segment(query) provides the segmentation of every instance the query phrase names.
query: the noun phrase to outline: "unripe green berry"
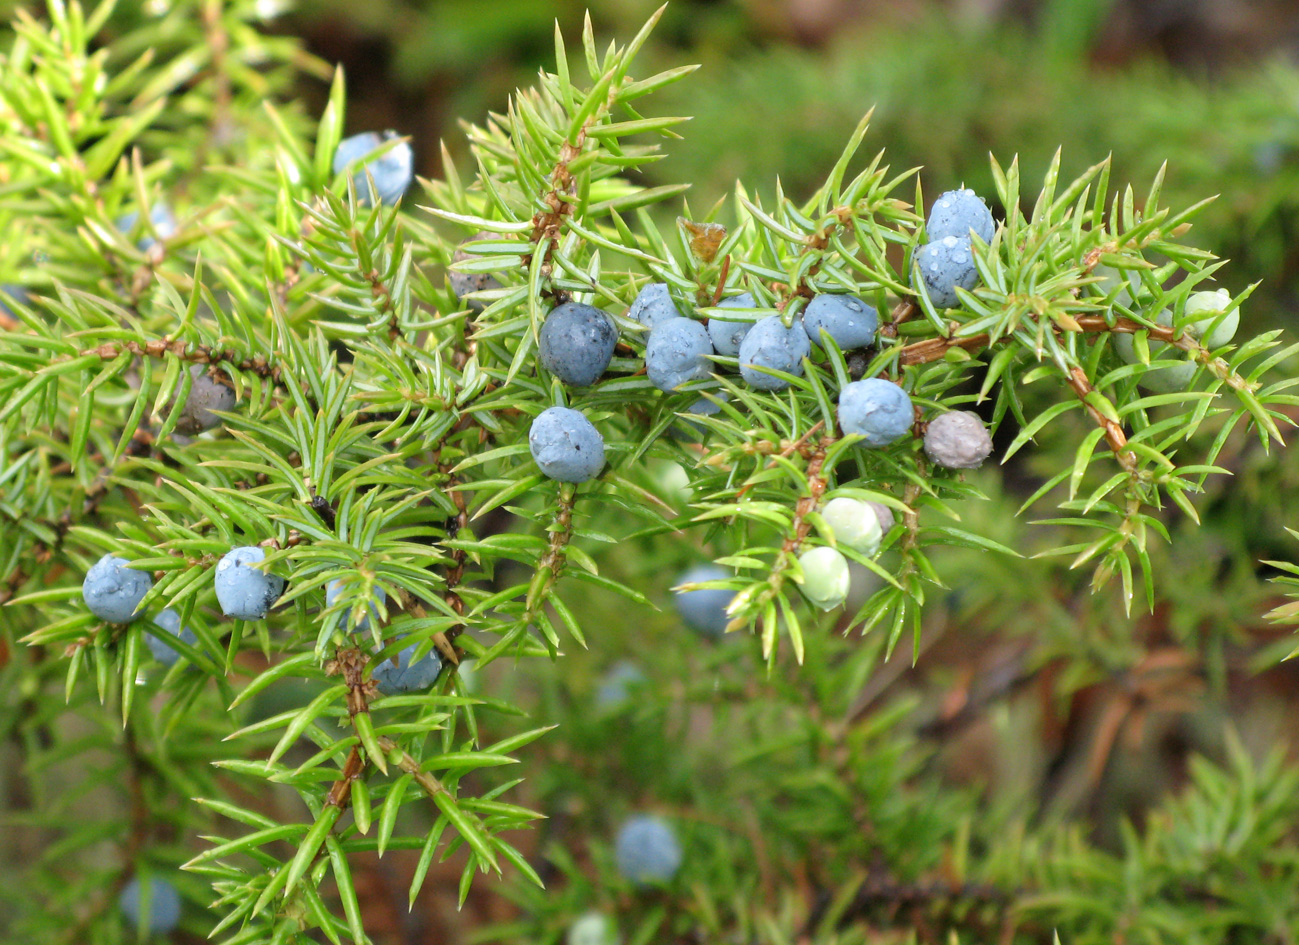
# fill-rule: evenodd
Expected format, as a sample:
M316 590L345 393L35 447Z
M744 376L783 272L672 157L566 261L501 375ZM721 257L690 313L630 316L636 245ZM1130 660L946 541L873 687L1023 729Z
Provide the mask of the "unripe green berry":
M1187 389L1198 368L1198 364L1187 357L1185 352L1164 342L1152 341L1148 344L1150 360L1184 359L1184 363L1150 370L1140 378L1140 386L1153 393L1172 393ZM1213 343L1226 344L1234 334L1239 315L1233 311L1202 342L1208 347L1214 347ZM1114 336L1114 347L1121 360L1129 364L1139 363L1132 334L1120 333ZM1200 331L1209 328L1219 317L1217 293L1207 292L1195 294L1215 297L1208 302L1214 309L1212 314L1187 326L1188 333L1198 338ZM1172 310L1165 309L1156 316L1156 324L1166 328L1173 325ZM1187 310L1193 314L1204 309L1190 307L1194 295L1187 301ZM1197 307L1207 302L1197 301Z
M1195 319L1190 330L1201 338L1202 344L1211 350L1219 348L1229 343L1235 335L1239 322L1239 308L1233 307L1230 293L1224 289L1212 291L1193 292L1187 299L1184 310L1187 317L1204 313L1205 317Z
M567 945L615 945L619 940L616 929L608 917L598 912L589 912L576 919L569 929L566 938Z
M879 517L871 504L854 498L841 496L831 499L821 511L821 517L832 533L836 543L846 546L866 556L874 555L878 551L883 535Z
M1115 297L1115 301L1124 304L1130 303L1134 294L1141 286L1140 280L1135 270L1119 270L1107 265L1099 264L1093 269L1092 274L1100 279L1095 286L1102 294L1107 295L1117 287L1121 286Z
M816 607L828 611L842 604L847 597L850 581L848 563L842 554L834 548L821 546L800 554L799 562L804 578L801 592Z

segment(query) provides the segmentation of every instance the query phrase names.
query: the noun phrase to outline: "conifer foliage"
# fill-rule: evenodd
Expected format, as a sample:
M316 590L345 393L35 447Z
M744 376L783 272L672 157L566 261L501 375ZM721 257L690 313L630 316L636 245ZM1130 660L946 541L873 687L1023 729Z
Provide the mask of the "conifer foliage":
M1266 853L1295 804L1284 764L1196 769L1194 790L1127 851L1109 855L1051 834L992 849L971 821L973 794L937 788L899 714L864 727L854 699L885 653L917 646L946 550L1020 554L959 520L955 506L980 495L974 472L1040 443L1069 440L1069 462L1049 474L1024 506L1051 511L1056 556L1091 569L1095 591L1153 606L1152 544L1164 538L1167 508L1196 519L1195 499L1234 429L1278 445L1291 382L1267 374L1296 350L1248 329L1210 349L1201 322L1236 317L1251 290L1186 310L1224 264L1185 239L1199 207L1161 207L1162 174L1143 192L1113 186L1106 163L1061 181L1057 162L1029 189L1016 160L994 161L993 229L956 234L967 270L937 295L924 272L925 200L913 171L891 171L883 152L866 157L867 115L811 199L761 202L741 183L728 203L703 212L683 200L689 182L645 189L634 182L687 119L655 116L653 93L691 76L692 65L645 75L636 59L658 16L628 40L601 47L589 22L574 56L557 30L554 69L467 133L472 162L392 196L410 156L399 136L374 134L375 164L341 152L347 92L340 72L318 118L289 98L292 80L331 70L263 30L257 0L180 0L136 13L51 0L42 17L20 12L0 64L0 278L16 287L0 317L0 604L5 733L19 746L34 828L55 832L57 853L30 865L14 929L31 942L129 941L150 902L187 933L229 943L374 941L354 878L359 862L408 853L411 903L447 856L457 857L461 903L481 873L522 905L523 925L497 930L503 940L550 941L617 891L628 941L856 941L882 902L922 899L953 930L1014 928L1045 942L1055 927L1101 941L1119 924L1112 855L1151 869L1142 890L1194 931L1206 928L1205 896L1233 903L1243 929L1268 920L1229 879L1228 857L1293 890L1295 860ZM668 543L708 550L707 590L726 592L725 638L706 644L731 675L708 695L635 677L569 735L486 684L493 664L541 665L602 641L580 607L585 592L622 595L628 614L652 607L645 588L620 576L619 552ZM606 839L581 859L538 847L528 784L561 738L612 739L659 745L669 721L644 707L719 701L729 763L769 844L757 860L743 837L669 822L668 797L704 808L666 752L645 810L608 811ZM670 383L646 375L650 326L627 311L651 283L691 344ZM871 330L806 332L802 312L825 296L849 296ZM898 392L910 413L873 439L872 404L842 399L863 382ZM960 418L977 458L936 462L929 423ZM759 891L810 859L823 862L820 897ZM653 824L660 849L647 852L613 830L622 821ZM117 592L86 577L108 559L130 606L91 604ZM719 352L709 319L738 324L735 351ZM1151 394L1142 379L1174 366L1185 383ZM865 599L848 594L849 562L876 580ZM1186 831L1199 822L1224 845L1215 860ZM849 519L821 514L832 499L865 503ZM1233 823L1211 797L1266 814ZM654 472L669 462L686 471L683 489ZM741 676L765 678L768 695L753 699ZM105 789L129 802L98 806Z

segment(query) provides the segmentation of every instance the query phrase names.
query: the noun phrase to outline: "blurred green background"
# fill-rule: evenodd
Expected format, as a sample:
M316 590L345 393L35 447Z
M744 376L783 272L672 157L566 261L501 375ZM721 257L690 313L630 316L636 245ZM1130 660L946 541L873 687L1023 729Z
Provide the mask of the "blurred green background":
M1004 164L1019 154L1029 195L1059 146L1066 176L1113 154L1115 179L1144 192L1164 160L1169 162L1164 201L1177 208L1220 194L1199 218L1190 240L1232 260L1221 281L1234 294L1260 281L1242 316L1241 338L1274 327L1294 328L1299 288L1299 2L1282 0L673 0L642 56L639 73L698 62L701 70L654 102L651 114L694 115L643 183L691 182L690 207L700 215L742 180L749 192L806 196L823 179L863 112L876 109L864 152L886 148L894 170L918 166L927 198L963 183L992 198L989 152ZM1294 745L1299 670L1278 660L1293 647L1293 634L1262 617L1280 598L1265 559L1295 560L1299 453L1264 454L1254 439L1237 435L1218 459L1234 476L1212 477L1197 504L1203 528L1177 513L1166 517L1174 542L1155 548L1157 608L1127 616L1113 586L1093 597L1085 574L1065 571L1065 563L954 552L939 564L952 589L934 596L915 669L900 652L862 691L863 706L917 705L905 729L932 750L948 783L979 792L993 809L1018 803L1085 822L1088 837L1113 848L1121 815L1140 821L1155 802L1186 782L1187 759L1196 751L1221 760L1229 726L1257 756L1276 743ZM791 704L832 700L809 670L762 681L741 640L700 646L674 615L669 588L680 571L713 549L620 546L600 562L608 575L643 589L661 609L630 614L623 600L595 595L580 601L593 648L526 673L504 661L483 671L484 692L521 701L562 726L532 754L528 798L552 818L528 852L585 849L580 828L640 800L640 771L662 772L661 800L686 808L714 790L745 797L761 787L738 778L726 789L708 762L735 712L785 688ZM480 122L552 62L556 19L571 52L578 49L586 9L602 42L629 39L656 7L654 0L427 0L263 0L276 32L303 38L310 52L347 70L349 132L390 127L413 137L420 175L438 177L442 141L463 173L472 167L458 121ZM458 914L453 901L455 863L413 913L396 891L409 862L374 861L362 893L371 920L394 941L463 941L467 930L516 916L489 883ZM965 528L1031 553L1048 543L1016 509L1027 494L1071 457L1078 440L1068 429L973 477L991 499L962 510ZM589 709L601 674L621 658L632 658L681 703L707 706L719 724L701 736L699 720L679 706L671 715L593 716ZM830 665L850 649L879 646L879 636L846 638L828 629L809 657ZM326 84L303 79L307 114L323 110ZM118 13L145 17L168 0L139 0ZM1112 740L1103 726L1131 702ZM626 524L594 522L613 535Z

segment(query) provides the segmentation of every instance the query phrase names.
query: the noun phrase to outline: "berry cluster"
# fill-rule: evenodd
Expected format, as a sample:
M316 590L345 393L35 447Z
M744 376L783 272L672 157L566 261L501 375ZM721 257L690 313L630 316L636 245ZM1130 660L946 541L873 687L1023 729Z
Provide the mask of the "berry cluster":
M141 615L140 604L153 586L152 576L143 571L132 569L127 561L116 555L109 553L102 556L87 572L83 580L82 595L88 609L98 618L112 624L123 625L133 622ZM148 647L157 660L167 666L173 665L181 655L170 643L170 638L178 638L188 645L194 645L196 638L189 628L182 629L180 616L169 607L157 614L152 621L156 628L164 632L164 637L151 633L145 635Z
M218 602L227 617L246 620L263 620L284 591L286 580L260 568L266 554L260 546L245 546L232 549L217 562L214 584ZM140 604L153 586L152 578L143 571L132 569L125 560L111 553L104 555L87 573L83 583L83 599L93 615L111 624L126 625L140 617ZM378 664L372 673L379 692L389 695L426 689L437 679L443 663L436 650L416 661L414 643L399 653L395 662L386 659ZM170 641L173 637L192 647L197 642L194 632L181 626L180 616L169 607L153 618L154 625L165 635L147 634L146 643L157 661L169 667L181 657ZM358 633L370 629L370 618L380 619L379 609L387 601L383 587L375 587L376 603L353 626ZM345 585L337 578L326 586L326 607L332 607L345 597Z
M741 321L714 317L705 322L684 315L665 282L646 285L628 308L627 317L645 327L645 372L652 385L670 393L706 382L716 369L716 358L737 358L740 375L752 389L777 392L790 386L786 375L800 377L813 345L832 339L844 351L872 344L879 321L876 309L854 296L825 294L815 297L789 327L778 314ZM613 317L595 306L565 301L550 312L540 330L538 358L543 368L572 388L593 385L607 371L620 336ZM604 464L602 437L579 410L552 406L535 420L528 436L532 455L545 475L563 482L584 482L598 475ZM716 307L754 316L764 311L750 292L723 299ZM719 408L715 400L701 397L687 409L696 414L715 413ZM468 295L451 284L458 297Z
M241 546L228 551L216 564L214 584L217 600L225 616L243 620L263 620L287 587L285 579L262 568L266 552L259 546ZM109 552L89 569L83 581L82 597L91 613L105 622L118 625L130 624L141 616L141 603L154 585L150 574L134 569L122 558ZM435 650L420 659L414 659L417 644L411 644L391 660L381 660L372 673L379 693L391 695L427 689L438 678L443 660ZM181 657L172 642L175 638L192 647L198 641L192 629L182 628L180 615L168 607L152 618L156 629L164 633L148 633L145 640L156 660L169 667ZM354 624L355 632L369 631L371 618L377 622L388 597L382 587L375 586L374 602ZM346 599L347 589L342 579L334 579L326 585L326 607L333 607Z
M815 294L788 326L747 291L719 301L707 320L695 318L697 307L678 300L666 282L643 285L625 315L644 329L644 373L653 386L668 393L701 388L734 357L744 383L758 391L782 391L801 375L814 346L853 352L875 343L880 321L877 309L853 294ZM970 239L992 240L996 227L986 204L969 189L941 194L925 226L930 240L917 254L918 289L940 306L956 305L955 285L970 288L977 282ZM547 314L538 333L537 362L568 388L594 385L607 372L620 339L618 324L610 313L585 303L564 300ZM530 454L543 474L562 483L582 483L598 477L605 464L604 438L580 409L553 405L534 418L528 436ZM839 394L838 420L844 434L860 436L862 448L884 448L916 430L919 418L908 394L899 384L883 378L871 377L847 383ZM981 420L973 413L952 411L922 426L925 454L937 465L958 469L976 468L991 453L991 440ZM828 609L840 605L847 594L848 563L834 546L807 550L800 559L804 593L814 605ZM730 620L716 602L730 603L731 592L714 589L682 593L677 604L687 622L708 635L720 635ZM846 516L849 498L834 506L837 524L828 524L828 540L866 555L875 554L881 535L860 534ZM448 274L452 294L474 312L484 311L480 294L501 286L493 277L453 270ZM719 411L722 397L699 397L686 411L703 415ZM729 572L687 574L681 583L729 580ZM467 243L489 242L493 234L479 231ZM453 262L470 259L463 244ZM855 517L864 523L868 516L858 509ZM722 317L721 312L735 312L740 318Z
M391 132L364 132L341 141L333 157L335 174L349 173L360 204L368 206L375 195L385 205L397 205L412 181L413 154L408 143ZM214 584L217 600L225 616L242 620L263 620L285 591L286 580L262 568L266 552L259 546L242 546L225 553L215 568ZM153 585L152 577L110 552L89 569L83 581L83 599L92 614L110 624L130 624L142 615L141 604ZM213 364L190 364L187 392L178 412L174 430L183 437L197 436L220 425L222 413L233 411L238 401L231 377ZM441 659L435 652L413 663L414 645L400 652L395 661L382 661L372 674L380 693L391 694L428 688L441 670ZM172 643L176 640L193 647L197 639L175 611L167 607L152 619L156 632L146 634L147 645L158 662L171 667L181 656ZM166 241L178 232L177 220L166 203L158 201L149 212L150 227L137 244L146 252L156 245L155 236ZM132 235L140 225L139 212L131 212L117 220L118 230ZM326 607L333 607L345 593L341 580L333 580L326 589ZM380 617L374 607L355 622L355 631L368 631L371 616ZM19 287L9 287L8 295L22 302L26 296ZM376 586L375 597L380 608L387 601L384 589ZM171 413L184 385L180 384L167 410ZM478 283L474 290L490 287L488 282Z
M825 293L814 296L788 326L778 314L767 315L750 292L732 296L715 306L754 318L697 320L684 313L666 282L643 286L626 315L645 329L645 371L652 385L668 393L708 382L719 359L737 358L740 376L755 390L780 391L800 375L813 346L853 350L873 345L880 321L876 309L854 295ZM591 386L606 373L620 338L612 315L589 304L566 300L549 311L539 331L537 357L540 366L571 388ZM848 563L836 545L873 556L886 529L872 504L841 496L827 503L822 517L829 545L808 549L799 558L803 592L813 605L829 610L843 603L848 590ZM605 465L604 439L580 410L553 405L535 417L528 434L530 453L544 475L561 482L580 483L597 477ZM905 389L890 380L871 377L846 384L839 396L839 422L844 434L860 436L864 448L886 447L913 431L917 414ZM411 180L410 146L393 134L368 132L343 140L334 157L335 173L351 172L358 192L392 204L400 200ZM261 621L284 592L285 580L263 569L264 551L255 545L230 550L216 566L215 593L225 616ZM83 591L90 611L110 623L132 622L153 581L108 554L87 575ZM953 468L975 468L988 456L992 444L980 420L972 413L952 412L929 423L923 447L932 462ZM220 424L220 414L235 409L236 395L231 379L215 366L190 366L189 389L175 427L183 436L197 435ZM962 242L968 256L970 233L989 240L994 224L986 206L969 190L941 195L926 226L931 239ZM435 651L415 662L413 645L374 669L378 690L387 694L426 688L440 673L442 659ZM717 588L682 592L676 599L684 620L705 635L722 635L734 593ZM489 304L478 295L501 286L491 275L452 272L448 275L452 292L475 312ZM174 611L164 610L155 620L156 627L188 643L194 639ZM730 573L705 567L683 575L682 584L729 581ZM150 634L149 646L163 663L175 663L176 652L165 639ZM718 411L719 398L699 398L687 410L701 415ZM154 227L165 238L171 211L158 202ZM374 610L356 617L352 629L365 633L379 616ZM337 579L326 587L326 607L336 606L344 591ZM925 290L940 301L947 298L939 282L925 278ZM491 234L480 231L467 242L490 240ZM137 221L123 219L122 228L127 232ZM386 599L381 588L375 592L381 607ZM469 258L462 246L454 261Z

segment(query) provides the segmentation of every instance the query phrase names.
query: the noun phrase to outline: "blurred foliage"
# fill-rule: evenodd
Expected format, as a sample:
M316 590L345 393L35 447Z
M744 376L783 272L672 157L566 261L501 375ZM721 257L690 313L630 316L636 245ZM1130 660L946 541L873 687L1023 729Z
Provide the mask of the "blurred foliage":
M862 31L823 50L760 49L764 29L733 4L673 4L633 75L699 59L711 63L626 127L576 5L311 4L321 34L346 21L393 55L307 106L293 96L330 71L289 36L264 33L274 1L178 0L101 8L101 32L58 3L21 24L3 59L0 277L33 292L0 335L0 785L0 933L27 942L129 942L114 897L132 872L170 872L187 905L177 942L258 942L561 941L578 914L603 909L631 943L1097 942L1264 943L1298 937L1294 666L1293 512L1299 453L1274 448L1296 414L1293 351L1262 330L1280 322L1296 170L1295 71L1281 63L1207 84L1152 63L1117 72L1087 65L1108 4L1052 2L1036 33L923 19L904 32ZM924 197L962 181L999 200L1006 227L979 255L987 283L946 314L919 300L869 366L904 378L925 410L985 402L1005 463L960 476L919 466L915 444L829 463L826 477L911 510L879 558L859 564L848 610L823 618L799 604L789 549L816 475L797 446L834 421L829 395L850 371L842 352L827 351L788 396L770 397L736 386L702 442L663 436L688 398L660 396L639 376L634 332L605 383L574 393L526 370L541 307L570 292L621 313L642 282L663 277L705 314L722 288L755 290L765 308L797 311L800 280L867 293L885 313L902 305ZM1109 347L1118 318L1150 331L1151 314L1213 274L1246 299L1239 345L1214 354L1186 341L1201 367L1194 390L1151 399L1136 389L1147 364L1120 365ZM448 91L424 162L446 134L450 162L399 211L365 210L328 167L338 137L388 113L403 131L411 102L439 84ZM119 632L90 618L78 599L81 572L104 549L121 551L159 574L151 602L176 604L198 638L172 670L149 661L140 624ZM542 482L521 443L529 415L569 396L601 422L614 460L605 479L579 490ZM763 635L696 638L673 613L670 586L688 565L723 556L734 564ZM244 540L265 543L293 580L287 601L266 626L221 620L208 580L217 555ZM625 815L649 809L671 817L688 851L681 876L662 888L634 889L613 868L612 835ZM353 704L364 665L413 641L480 658L475 680L448 672L433 692ZM220 364L244 397L221 431L187 442L169 437L188 363ZM502 286L473 321L445 284L453 251L481 225L495 228L460 267L500 275ZM532 226L577 129L593 130L554 242ZM1121 470L1065 381L1077 368L1092 386L1087 403L1120 413L1141 457ZM348 608L324 606L323 584L336 575L357 583L356 616L383 582L390 608L367 641L347 636ZM729 223L724 265L694 258L670 218L691 210ZM603 3L592 15L616 71L650 7ZM145 250L114 221L164 199L178 210L179 232ZM624 704L596 705L598 681L619 659L633 659L647 679ZM1126 301L1091 278L1089 252L1145 274L1143 295ZM542 89L502 98L543 60ZM990 336L967 356L951 325ZM1068 324L1088 315L1105 320L1084 338ZM1229 268L1200 249L1240 248ZM1226 197L1195 214L1183 209L1219 190Z
M873 126L896 168L923 166L921 177L931 191L963 184L985 193L992 185L986 156L1018 154L1026 167L1043 167L1062 143L1067 177L1111 154L1117 182L1148 180L1167 160L1169 200L1185 204L1206 195L1223 195L1198 218L1195 241L1238 261L1232 276L1243 284L1263 279L1262 295L1254 298L1269 324L1281 324L1299 291L1294 237L1299 217L1299 70L1279 58L1211 80L1194 78L1152 59L1121 69L1094 69L1086 59L1049 55L1060 47L1010 25L979 30L934 17L899 33L876 32L840 37L826 50L771 49L705 69L699 82L674 107L690 106L696 119L682 132L687 140L649 174L651 180L694 180L692 199L705 205L728 190L732 179L781 179L788 193L807 194L864 107L875 107Z

